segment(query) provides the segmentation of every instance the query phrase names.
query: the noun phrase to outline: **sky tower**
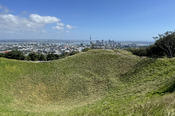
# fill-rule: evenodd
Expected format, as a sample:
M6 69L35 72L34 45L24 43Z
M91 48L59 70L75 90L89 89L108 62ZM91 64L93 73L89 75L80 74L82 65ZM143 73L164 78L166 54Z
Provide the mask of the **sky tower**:
M90 37L90 46L91 48L93 43L92 42L91 34Z

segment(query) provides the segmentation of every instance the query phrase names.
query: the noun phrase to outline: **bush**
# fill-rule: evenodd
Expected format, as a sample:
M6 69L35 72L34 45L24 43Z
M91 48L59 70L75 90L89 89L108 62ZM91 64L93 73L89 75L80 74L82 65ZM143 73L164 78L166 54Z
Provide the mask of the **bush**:
M13 59L24 60L25 58L24 54L21 52L17 50L12 50L14 51L11 51L7 53L4 54L5 59L6 58Z
M147 56L147 49L145 48L128 48L130 49L126 49L131 52L135 55L142 56Z
M86 48L82 50L82 52L86 52L92 48Z
M72 55L78 54L76 53L80 53L78 51L74 51L68 54L71 56Z
M156 45L152 45L146 48L147 53L146 56L151 57L161 57L165 56L164 52L158 47Z
M159 48L155 45L151 45L151 46L143 48L136 48L126 49L129 51L133 53L134 55L141 56L154 57L154 58L158 57L162 57L165 56L165 53Z
M41 61L46 61L47 60L45 55L41 54L38 55L38 60Z
M39 60L39 55L33 52L31 53L29 53L28 57L27 55L27 60L35 61Z
M46 58L48 60L46 61L53 60L59 59L59 55L51 53L49 54L48 54Z
M0 53L0 57L4 57L4 54L2 53Z

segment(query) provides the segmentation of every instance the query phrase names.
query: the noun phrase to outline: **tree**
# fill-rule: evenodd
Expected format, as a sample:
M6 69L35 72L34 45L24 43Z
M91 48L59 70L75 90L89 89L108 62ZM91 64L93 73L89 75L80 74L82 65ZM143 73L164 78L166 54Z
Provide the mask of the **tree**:
M69 53L68 52L64 52L58 57L63 58L69 56Z
M38 60L41 61L46 61L46 56L42 54L39 54L38 56Z
M36 61L40 58L39 57L38 54L37 54L33 52L31 53L29 53L28 57L27 55L27 60Z
M51 53L49 54L48 54L46 58L48 62L50 60L55 60L59 58L59 55L58 55Z
M169 31L163 34L161 34L156 37L153 38L156 40L155 45L157 48L158 49L162 51L156 51L159 52L163 52L166 56L171 58L175 56L175 32Z
M5 53L4 57L11 59L13 59L24 60L25 58L24 54L20 51L16 50L13 50L7 53Z
M0 53L0 57L4 57L4 54L2 53Z

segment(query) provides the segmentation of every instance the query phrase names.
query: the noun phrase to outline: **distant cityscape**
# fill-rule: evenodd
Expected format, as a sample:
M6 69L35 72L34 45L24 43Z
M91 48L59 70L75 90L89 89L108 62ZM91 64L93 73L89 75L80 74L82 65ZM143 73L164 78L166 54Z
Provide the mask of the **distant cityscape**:
M27 55L32 52L35 52L41 54L47 54L51 53L60 55L61 54L66 52L69 53L74 51L79 52L86 48L101 49L111 49L122 48L120 49L127 48L135 48L147 46L148 46L154 43L152 42L140 42L124 41L118 42L120 41L108 40L93 40L93 42L90 38L90 40L52 40L0 40L0 53L6 53L13 50L18 50L22 52L26 55Z

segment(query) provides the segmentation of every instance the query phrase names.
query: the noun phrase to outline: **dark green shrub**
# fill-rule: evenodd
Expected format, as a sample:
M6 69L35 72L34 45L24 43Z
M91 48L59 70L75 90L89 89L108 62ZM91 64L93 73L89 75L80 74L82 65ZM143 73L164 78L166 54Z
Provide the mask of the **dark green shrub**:
M25 58L24 54L21 52L17 50L12 50L14 51L11 51L7 53L4 54L5 59L6 58L13 59L24 60Z
M35 61L39 60L39 55L33 52L31 53L29 53L28 57L27 55L27 60Z
M38 55L38 60L41 61L46 61L47 60L45 55L41 54Z
M86 52L92 48L86 48L82 50L82 52Z
M0 57L4 57L4 54L2 53L0 53Z
M52 60L60 59L59 58L60 56L56 54L51 53L46 56L47 61Z
M76 53L80 53L78 51L74 51L68 54L71 56L72 55L78 54Z
M126 49L131 52L135 55L142 56L147 56L147 49L145 48L128 48L130 49Z
M158 47L156 45L152 45L146 48L147 53L146 56L151 57L160 57L165 56L164 52Z

